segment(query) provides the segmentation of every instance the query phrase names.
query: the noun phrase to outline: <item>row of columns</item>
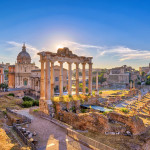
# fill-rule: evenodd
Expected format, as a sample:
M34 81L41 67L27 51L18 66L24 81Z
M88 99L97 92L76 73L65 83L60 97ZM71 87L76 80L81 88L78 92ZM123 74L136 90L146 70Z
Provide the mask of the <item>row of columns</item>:
M50 61L48 60L46 60L46 67L44 70L44 61L42 59L41 61L41 82L40 91L41 95L40 99L43 99L50 100L50 98L54 96L54 62L51 62L51 70L50 67ZM71 95L72 95L72 63L68 62L68 94ZM63 96L63 62L59 61L60 65L59 83L60 96ZM86 63L82 63L82 69L83 87L83 94L87 93L86 92L86 74L85 67ZM76 95L79 95L79 63L75 63L76 65ZM92 63L89 63L89 92L91 95L92 91ZM45 74L45 78L44 75L44 71L45 70L46 70Z

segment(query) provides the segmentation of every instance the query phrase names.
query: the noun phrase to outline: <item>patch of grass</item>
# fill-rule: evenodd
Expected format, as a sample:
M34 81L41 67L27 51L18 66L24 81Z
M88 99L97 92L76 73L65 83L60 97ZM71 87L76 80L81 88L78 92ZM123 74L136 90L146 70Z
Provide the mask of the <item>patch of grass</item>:
M27 108L32 107L33 103L33 101L24 101L22 104L23 107Z
M40 110L38 109L34 109L33 112L38 112Z
M129 114L129 109L125 108L121 108L120 111L122 111L122 112L127 114L128 112Z

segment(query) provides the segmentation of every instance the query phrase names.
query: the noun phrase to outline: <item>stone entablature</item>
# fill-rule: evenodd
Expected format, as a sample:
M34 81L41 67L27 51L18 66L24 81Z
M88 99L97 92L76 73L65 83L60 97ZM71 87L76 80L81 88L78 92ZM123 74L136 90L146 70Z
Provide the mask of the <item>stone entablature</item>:
M73 63L92 63L92 58L94 57L90 57L78 56L74 54L72 54L72 53L69 49L65 47L66 48L59 48L57 52L58 53L54 53L47 51L38 53L38 55L42 56L42 60L44 61L48 60L50 61L55 61L53 62L58 61Z

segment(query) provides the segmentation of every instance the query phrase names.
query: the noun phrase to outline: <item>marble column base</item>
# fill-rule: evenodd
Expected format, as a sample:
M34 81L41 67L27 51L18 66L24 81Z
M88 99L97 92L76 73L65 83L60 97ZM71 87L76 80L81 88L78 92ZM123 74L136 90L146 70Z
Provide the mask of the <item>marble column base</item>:
M49 116L54 117L55 111L53 107L53 104L51 100L42 100L42 98L39 102L39 107L41 112Z

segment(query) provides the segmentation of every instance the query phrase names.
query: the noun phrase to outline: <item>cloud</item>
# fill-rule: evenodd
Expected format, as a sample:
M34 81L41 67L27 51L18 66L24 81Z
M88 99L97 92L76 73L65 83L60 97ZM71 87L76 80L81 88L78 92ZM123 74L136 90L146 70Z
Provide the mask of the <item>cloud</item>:
M93 55L91 51L95 50L96 53L97 50L95 49L100 49L103 47L97 46L84 44L76 43L78 42L68 41L64 41L59 44L63 46L64 47L68 47L71 51L72 49L72 52L80 56L82 55L85 56L92 56Z
M146 60L150 59L150 51L148 50L133 49L128 47L122 46L100 46L87 44L83 44L71 41L63 41L58 44L61 45L65 47L68 47L73 53L78 55L81 56L92 56L97 58L102 57L114 57L118 60L120 61L135 60ZM3 57L0 57L0 59L9 61L11 60L11 62L15 62L16 59L16 55L21 51L22 43L20 43L13 41L7 41L7 51L9 51L12 55L11 59L7 58ZM29 44L26 44L27 50L30 54L33 61L37 63L39 66L39 56L36 54L40 51L43 51L43 49L39 50L39 49ZM56 51L52 49L52 52L56 52ZM45 50L50 49L48 48L44 48ZM15 57L13 57L14 55Z
M150 51L148 50L144 50L134 49L123 46L115 46L111 47L107 46L98 46L85 44L81 44L76 42L68 41L64 41L60 44L62 45L70 48L74 53L82 55L80 54L82 54L86 56L90 56L94 54L95 57L101 57L109 55L114 56L116 56L119 61L131 60L144 59L149 59L150 57Z

